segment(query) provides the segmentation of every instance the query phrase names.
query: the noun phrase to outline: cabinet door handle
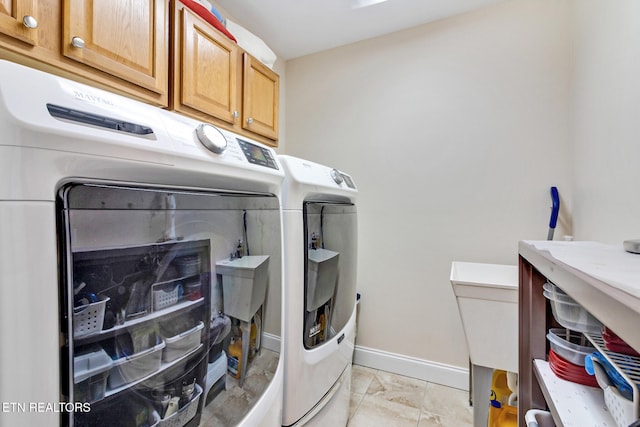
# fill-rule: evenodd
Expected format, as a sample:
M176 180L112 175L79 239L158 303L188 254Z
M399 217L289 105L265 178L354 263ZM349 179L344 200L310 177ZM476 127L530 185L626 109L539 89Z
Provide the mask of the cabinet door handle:
M232 114L232 118L235 119L237 119L239 117L239 113L238 111L234 111Z
M23 18L22 22L25 27L31 29L36 29L38 26L38 22L33 16L29 15L25 15Z
M246 122L248 123L246 124L252 124L254 121L255 120L251 117L249 117Z
M71 43L73 47L80 48L78 49L84 48L85 44L84 40L81 38L77 36L74 36L72 39Z

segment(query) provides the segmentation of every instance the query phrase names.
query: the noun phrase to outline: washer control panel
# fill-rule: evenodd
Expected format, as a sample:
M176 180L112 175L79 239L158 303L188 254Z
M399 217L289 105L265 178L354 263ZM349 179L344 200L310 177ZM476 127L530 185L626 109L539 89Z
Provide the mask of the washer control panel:
M271 151L265 147L260 146L239 138L235 138L240 146L245 157L250 163L275 169L279 169L277 164Z
M207 150L218 155L216 157L223 161L230 161L236 163L247 163L268 168L279 171L280 167L274 150L261 144L242 137L232 132L217 127L208 123L199 123L191 133L195 138L192 137L191 143L195 143L194 147L199 144ZM178 137L183 134L179 131L178 123L174 122L170 126L174 131L174 136ZM183 143L189 145L189 141L184 139Z
M278 160L289 179L299 183L307 184L319 187L328 190L328 194L339 194L337 193L332 193L333 190L348 191L342 194L351 194L358 191L355 183L353 179L350 175L335 168L330 167L307 160L287 155L279 155Z

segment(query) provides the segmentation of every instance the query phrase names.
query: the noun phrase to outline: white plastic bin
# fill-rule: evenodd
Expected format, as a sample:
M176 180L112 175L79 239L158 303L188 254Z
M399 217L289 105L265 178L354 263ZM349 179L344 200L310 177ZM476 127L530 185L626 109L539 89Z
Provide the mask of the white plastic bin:
M98 401L104 398L109 371L114 363L107 353L100 346L93 346L88 352L74 355L74 400L78 402L93 402Z
M181 284L178 282L172 284L154 285L152 293L153 295L153 310L158 311L176 304L178 303L180 295L180 290Z
M198 384L195 385L196 393L192 400L181 408L175 413L171 415L167 418L162 420L158 423L158 427L181 427L188 423L188 421L195 417L203 390Z
M149 349L135 354L131 356L126 356L114 361L108 380L109 389L114 389L126 384L134 382L142 378L147 376L156 371L160 368L162 352L166 345L163 340L161 343Z
M204 329L204 324L201 320L196 326L173 337L163 337L167 346L163 349L162 360L165 362L171 362L187 354L199 346L201 341L202 330Z
M101 331L103 327L106 304L111 299L108 297L102 297L100 301L83 306L75 307L73 311L73 334L74 338L82 337L97 333Z

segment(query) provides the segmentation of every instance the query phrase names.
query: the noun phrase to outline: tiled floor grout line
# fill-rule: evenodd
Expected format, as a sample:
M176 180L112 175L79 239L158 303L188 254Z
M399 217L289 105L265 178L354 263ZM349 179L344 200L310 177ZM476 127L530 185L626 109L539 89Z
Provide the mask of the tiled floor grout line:
M428 381L425 381L425 383L420 401L420 410L416 427L419 427L420 422L422 418L424 410L423 411L424 404L424 400L426 396L429 383Z
M347 425L351 427L373 426L437 427L472 427L472 410L468 405L468 397L467 392L401 375L362 366L354 365L354 370L352 378L352 395L351 400L353 405L350 409L350 417ZM397 412L398 404L406 406L406 412ZM411 388L418 384L414 381L419 381L424 384L412 391ZM392 405L381 404L381 399ZM376 385L375 389L371 388L375 381ZM397 389L394 384L397 376ZM401 402L405 399L406 403Z

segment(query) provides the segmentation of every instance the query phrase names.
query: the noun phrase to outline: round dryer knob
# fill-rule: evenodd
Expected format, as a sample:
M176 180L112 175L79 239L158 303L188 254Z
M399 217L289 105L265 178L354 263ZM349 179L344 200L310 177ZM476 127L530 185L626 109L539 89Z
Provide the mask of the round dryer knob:
M343 178L339 171L336 169L332 169L330 173L331 176L335 182L339 185L343 182Z
M212 125L203 123L196 128L196 134L200 142L209 150L217 154L222 154L227 147L227 141L225 137L219 129Z

